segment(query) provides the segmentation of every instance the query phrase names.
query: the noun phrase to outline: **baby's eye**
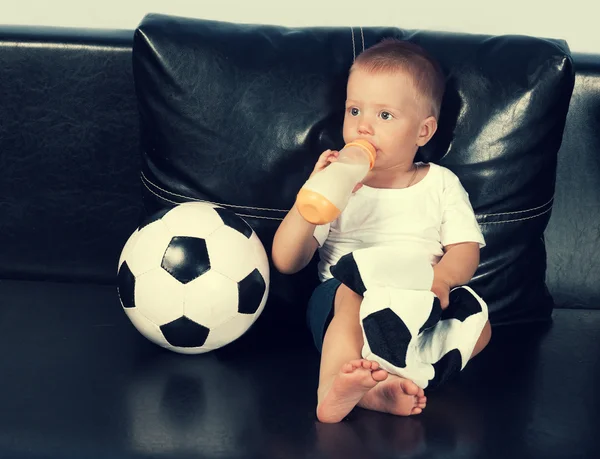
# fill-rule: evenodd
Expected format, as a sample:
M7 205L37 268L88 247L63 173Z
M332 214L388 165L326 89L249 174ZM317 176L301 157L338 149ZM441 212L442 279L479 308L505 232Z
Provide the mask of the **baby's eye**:
M350 110L350 114L353 116L358 116L360 112L358 108L354 107L351 107Z
M380 117L384 120L389 120L393 118L393 115L390 113L386 111L382 111L384 112L381 112Z

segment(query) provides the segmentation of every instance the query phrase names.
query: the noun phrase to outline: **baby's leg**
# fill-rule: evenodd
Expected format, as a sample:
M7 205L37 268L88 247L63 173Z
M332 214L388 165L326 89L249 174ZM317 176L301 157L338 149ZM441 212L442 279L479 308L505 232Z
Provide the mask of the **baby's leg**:
M365 394L357 406L367 409L400 415L420 414L426 405L426 399L423 389L418 388L412 381L390 374L387 379L370 390ZM472 359L484 349L488 344L491 338L492 332L490 323L487 321L474 348L470 358ZM412 397L406 397L414 395L414 402Z
M322 422L339 422L353 409L367 391L371 389L381 381L387 378L388 373L379 369L379 364L361 358L361 351L363 343L362 332L359 321L359 310L362 297L351 290L342 283L336 293L334 305L334 315L327 329L323 342L318 393L317 418Z
M471 359L475 357L478 354L487 346L491 339L492 331L489 319L484 326L482 331L474 348L470 358Z
M491 338L491 328L488 318L487 304L469 287L464 286L451 290L450 295L450 304L442 313L439 322L432 327L425 330L419 336L420 341L418 351L422 361L431 364L434 369L434 377L430 379L427 388L433 390L443 385L461 372L470 360L482 351L487 345Z

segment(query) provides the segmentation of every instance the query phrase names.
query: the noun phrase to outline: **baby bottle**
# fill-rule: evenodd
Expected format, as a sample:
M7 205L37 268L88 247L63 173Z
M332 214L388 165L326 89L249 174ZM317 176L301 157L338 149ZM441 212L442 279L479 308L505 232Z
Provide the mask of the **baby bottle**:
M362 180L373 166L376 155L376 151L373 145L361 138L345 145L339 153L337 160L309 178L297 194L296 205L301 215L310 223L319 225L331 222L336 219L346 206L356 184Z

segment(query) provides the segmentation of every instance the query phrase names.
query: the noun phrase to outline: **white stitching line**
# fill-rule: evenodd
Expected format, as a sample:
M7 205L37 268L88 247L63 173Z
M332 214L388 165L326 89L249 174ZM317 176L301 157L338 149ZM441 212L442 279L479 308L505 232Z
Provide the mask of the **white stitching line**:
M157 196L163 198L147 186L144 180L161 191L170 195L188 200L192 200L200 202L206 202L226 207L238 208L243 209L265 211L282 212L287 213L289 210L276 209L225 204L211 201L202 200L200 199L174 193L164 189L149 180L142 171L141 174L142 181L148 190ZM480 218L495 217L505 215L512 215L525 213L540 209L546 206L552 202L554 198L554 195L549 201L539 206L525 210L487 214L479 214L476 216ZM549 209L539 214L521 219L512 220L508 220L500 222L495 222L479 223L482 224L490 224L505 223L524 220L542 215L552 209L552 206ZM255 217L258 218L269 218L278 220L282 220L282 218L274 217ZM166 201L178 204L176 201L171 201L165 198Z
M365 46L363 30L362 25L360 28L362 43L362 51L364 52L365 50Z
M349 27L351 28L352 37L352 41L353 57L353 62L354 62L356 58L355 43L354 32L353 27Z
M208 202L225 207L229 207L245 209L251 210L268 211L288 213L288 210L266 208L245 206L217 203L218 202L207 201L187 196L177 194L164 189L154 183L146 177L142 170L141 174L142 182L146 181L156 188L163 192L173 196L189 200L193 200L203 202Z
M488 214L479 214L479 217L497 216L502 215L512 215L521 213L525 213L543 208L552 202L554 198L554 196L551 197L549 201L537 207L531 208L526 210L522 210L509 212L496 213Z
M235 212L238 216L261 219L276 220L280 221L284 218L273 217L259 216ZM148 185L142 180L142 183L146 188L149 191L157 197L162 200L177 205L182 204L159 195L154 190L150 189ZM222 205L214 202L192 198L188 198L191 200L197 202L204 202L217 205ZM241 207L240 205L235 207ZM227 205L223 205L225 207Z
M495 222L480 222L479 225L499 224L523 221L535 218L547 213L551 210L552 210L552 206L544 211L538 214L531 216L518 219L508 220L499 221Z

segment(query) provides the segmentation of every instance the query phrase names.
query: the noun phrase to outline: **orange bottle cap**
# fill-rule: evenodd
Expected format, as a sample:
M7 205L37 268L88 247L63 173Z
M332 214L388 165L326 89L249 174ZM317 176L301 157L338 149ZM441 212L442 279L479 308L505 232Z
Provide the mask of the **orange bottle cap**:
M332 222L338 217L341 212L337 207L321 194L306 188L301 188L297 196L296 204L299 212L305 220L312 224L319 225Z

